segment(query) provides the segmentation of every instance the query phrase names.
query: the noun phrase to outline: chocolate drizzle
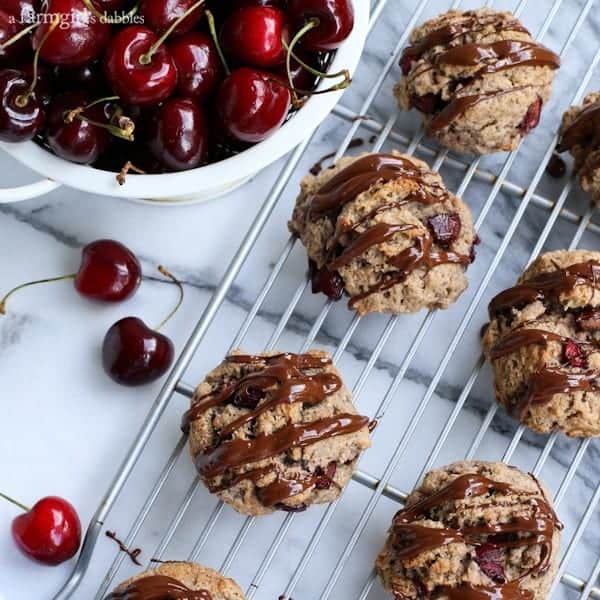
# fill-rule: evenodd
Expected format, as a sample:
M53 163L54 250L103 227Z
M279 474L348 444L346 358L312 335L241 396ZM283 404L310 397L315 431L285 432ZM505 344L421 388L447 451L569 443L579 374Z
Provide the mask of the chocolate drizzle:
M356 432L369 425L369 418L353 414L338 414L311 422L289 423L269 434L259 434L249 439L230 437L237 431L254 421L262 414L284 404L300 403L310 406L317 405L341 388L342 382L336 374L326 372L308 374L304 371L321 369L331 364L330 359L309 354L281 354L268 357L241 355L231 355L227 361L241 364L254 365L259 369L242 376L239 380L227 383L223 387L197 399L184 417L183 428L188 429L191 422L199 418L211 408L228 403L236 405L241 397L243 407L249 408L243 399L247 397L260 398L252 408L220 429L213 445L195 457L196 466L211 490L217 492L234 486L247 479L256 483L265 478L275 476L273 482L259 488L258 495L261 502L268 507L282 504L286 500L322 482L323 472L316 472L310 476L288 479L274 466L264 466L239 472L241 468L287 452L294 448L302 448L327 439ZM213 480L221 478L218 484Z
M523 66L536 66L558 69L560 65L560 58L546 47L531 40L504 39L488 43L466 43L466 36L484 31L492 25L496 34L507 31L530 34L517 20L497 21L495 14L488 18L478 19L472 12L468 12L464 21L449 24L433 31L417 42L405 49L401 60L406 76L410 70L408 66L422 58L424 54L437 47L448 48L435 54L431 59L432 65L443 65L473 67L480 67L463 79L466 86L488 74ZM524 87L507 90L500 90L454 97L447 104L440 103L440 110L434 110L434 115L427 126L428 133L432 134L449 126L454 120L476 104L502 94L514 92ZM418 77L435 67L419 68L412 74L412 78Z
M574 120L569 127L562 131L557 147L557 152L563 152L571 149L575 146L585 145L589 143L596 143L600 135L600 102L596 102L584 107Z
M390 240L398 233L412 230L417 227L411 224L378 222L372 225L367 224L378 214L414 202L431 205L448 200L448 194L442 186L434 182L426 181L427 172L406 158L389 154L372 154L356 160L323 185L309 200L308 220L315 221L326 217L335 223L344 206L373 185L397 179L409 180L418 184L418 188L405 198L385 203L365 215L356 222L341 228L332 241L331 250L324 267L331 272L335 272L361 256L372 247ZM416 237L413 245L389 259L389 263L396 271L385 274L381 281L351 299L351 307L373 294L384 291L403 281L410 273L421 266L429 268L446 263L469 265L472 257L448 251L434 251L431 232L427 229ZM351 232L358 232L356 238L345 248L339 244L340 239Z
M139 578L120 591L111 592L104 600L212 600L212 595L206 590L200 590L196 591L192 590L179 581L171 577L162 575L153 575L145 577Z
M541 274L518 285L504 291L493 298L489 305L489 315L493 317L512 308L518 308L535 301L543 301L556 299L562 294L570 291L580 285L592 285L596 290L596 282L600 272L600 263L591 260L585 262L573 264L565 268Z
M546 501L540 487L540 494L517 489L506 483L494 481L477 474L466 474L458 477L439 491L400 511L395 516L392 529L392 543L399 560L412 560L422 553L453 543L463 543L477 548L483 546L497 549L526 548L537 544L541 545L540 560L516 580L505 582L496 582L488 586L475 586L465 583L455 587L443 586L437 588L428 596L433 599L444 596L455 600L528 600L534 597L531 593L520 588L520 582L529 575L540 575L549 568L554 531L563 527L552 508ZM433 511L448 503L486 496L493 497L500 503L510 501L511 493L525 498L532 513L528 516L519 516L506 523L491 524L483 522L476 525L457 528L436 528L423 525L416 521L428 519ZM397 592L395 597L400 600L405 597ZM482 506L492 506L491 502ZM539 483L534 479L539 488Z

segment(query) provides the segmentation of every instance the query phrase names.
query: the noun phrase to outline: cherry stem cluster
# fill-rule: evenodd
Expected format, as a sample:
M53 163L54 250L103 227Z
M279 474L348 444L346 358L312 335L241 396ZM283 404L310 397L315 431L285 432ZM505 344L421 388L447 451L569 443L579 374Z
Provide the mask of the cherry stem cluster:
M120 101L120 96L112 96L98 99L83 107L79 107L65 113L64 120L67 124L71 123L76 119L106 130L112 135L116 137L130 142L134 142L135 123L128 117L122 114L122 111L115 111L113 118L117 119L118 125L107 123L102 123L91 119L83 115L85 111L101 103Z
M152 57L183 21L191 15L192 13L205 4L205 0L200 0L193 5L182 15L169 26L169 27L156 42L152 45L148 51L140 56L139 61L141 65L148 65L152 62Z

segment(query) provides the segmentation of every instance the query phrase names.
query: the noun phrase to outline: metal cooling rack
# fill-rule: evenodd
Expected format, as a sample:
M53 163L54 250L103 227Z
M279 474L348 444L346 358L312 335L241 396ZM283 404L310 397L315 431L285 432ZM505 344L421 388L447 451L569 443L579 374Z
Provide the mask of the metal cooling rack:
M372 150L377 152L387 143L427 158L434 168L452 170L460 179L455 193L462 197L475 182L485 186L487 196L480 209L474 226L480 230L500 194L513 199L514 214L499 238L501 243L479 282L471 280L467 301L462 304L456 327L421 400L410 410L395 447L391 449L382 469L375 473L359 470L343 499L353 492L364 504L349 529L330 531L336 523L333 519L342 501L301 515L281 514L278 528L273 529L276 516L260 519L260 524L271 523L271 538L260 537L261 554L255 556L256 570L246 589L248 599L263 598L264 583L276 573L290 571L281 598L297 598L298 587L317 556L322 565L332 562L320 587L309 593L305 599L335 597L343 576L351 571L353 557L360 544L373 544L364 533L381 501L403 504L407 493L390 483L399 466L409 465L408 449L472 321L474 315L529 206L542 211L544 225L532 247L529 262L539 254L557 227L568 224L573 228L569 248L576 248L585 232L600 233L600 226L592 222L593 206L579 212L565 206L573 185L569 179L561 184L556 200L537 190L557 137L544 149L526 186L508 179L521 148L510 154L498 168L484 168L479 157L470 163L422 142L423 130L408 135L398 127L399 113L394 109L385 123L367 115L389 79L412 28L421 21L430 2L424 1L417 5L389 58L357 112L338 105L332 118L342 119L349 127L335 157L341 157L360 128L376 135ZM311 137L294 149L195 328L90 524L80 556L71 577L54 600L72 598L88 570L106 519L123 492L174 395L192 396L193 387L182 379L248 259L311 142ZM240 519L218 501L199 532L194 531L188 559L204 561L211 558L209 546L219 527L226 527L232 542L219 568L228 575L259 525L255 518ZM600 587L595 585L600 572L600 558L594 557L592 570L585 579L568 572L568 568L591 521L600 499L600 484L595 487L583 504L576 528L563 537L563 554L551 594L560 586L581 598L600 598ZM409 346L386 391L382 394L372 415L382 421L392 406L412 364L436 318L435 310L419 317L413 338L403 340ZM179 440L133 520L123 542L131 548L149 525L151 513L164 493L186 445L185 435ZM485 363L480 356L466 380L459 385L460 394L437 436L420 471L421 475L437 464L463 413ZM266 280L245 317L231 347L241 347L286 268L297 242L291 237L284 246ZM152 559L157 561L168 555L173 538L179 535L201 483L195 477L172 513ZM363 357L363 367L353 389L354 398L359 397L398 324L411 316L389 316L370 355ZM573 441L573 452L553 498L558 511L590 446L590 440ZM270 336L266 349L275 348L288 329L309 284L303 279L293 293L288 306L283 309ZM594 8L594 0L564 0L578 14L560 52L565 57ZM453 459L477 457L499 409L491 399L465 455ZM305 352L322 333L323 326L335 305L326 301L310 326L301 348ZM95 598L101 600L113 585L127 556L117 552L100 582ZM288 555L295 542L293 523L314 514L308 522L314 526L311 536L290 563ZM598 47L572 98L565 99L562 108L582 100L600 59L598 40L593 40ZM355 314L336 343L334 361L338 362L346 352L362 319ZM537 476L562 438L557 432L544 439L532 470ZM376 577L372 570L343 597L364 600L381 592L371 591ZM563 0L553 0L538 32L537 39L543 39L563 5ZM514 425L514 434L501 460L509 462L523 441L526 428ZM325 531L343 543L337 556L326 558L321 551ZM375 26L387 7L392 13L394 0L373 1L370 28ZM521 17L528 0L521 0L512 12ZM373 558L382 540L368 550ZM389 523L394 508L385 511ZM376 448L379 427L373 435Z

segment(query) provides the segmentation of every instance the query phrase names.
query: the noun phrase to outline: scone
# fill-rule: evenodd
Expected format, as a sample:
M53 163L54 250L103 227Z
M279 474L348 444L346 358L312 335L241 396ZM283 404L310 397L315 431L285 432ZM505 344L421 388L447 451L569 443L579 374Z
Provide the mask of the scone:
M367 154L357 157L344 157L330 168L316 175L306 175L288 228L299 236L307 251L312 269L313 292L322 291L333 299L340 299L344 292L350 297L349 305L362 315L373 312L396 313L415 312L423 308L446 308L456 300L468 285L464 270L474 258L473 246L476 238L469 209L464 202L447 190L441 177L422 161L399 153L386 154Z
M305 354L270 353L253 356L235 352L208 375L195 392L190 409L184 418L184 430L189 430L190 450L201 477L209 489L239 512L248 515L268 514L276 510L299 511L312 504L333 502L350 480L361 452L370 446L369 418L358 415L352 403L351 393L344 385L327 352L311 351Z
M245 595L236 583L231 579L226 578L213 569L189 562L167 562L154 569L147 571L128 580L119 585L105 600L155 600L166 598L173 600L245 600Z
M415 108L423 114L427 134L437 139L442 145L460 152L482 154L515 149L521 138L538 125L543 104L548 101L555 72L560 67L560 59L555 53L535 42L529 32L511 13L482 8L468 11L453 10L428 21L412 32L410 41L401 58L402 78L395 88L395 94L403 110Z
M510 414L535 431L546 433L558 429L570 436L587 437L600 436L600 295L596 282L600 275L600 253L582 250L569 251L561 250L546 253L538 258L521 276L516 286L498 294L489 305L490 323L482 338L484 351L494 371L496 399Z
M427 473L422 484L411 493L404 508L395 515L385 546L377 558L376 567L385 589L401 600L512 598L525 600L544 600L557 570L561 525L544 490L534 477L502 463L476 462L459 462Z
M582 189L590 194L596 203L600 206L600 92L595 92L586 96L582 106L574 106L568 109L563 116L557 151L562 152L569 151L574 158L574 167L579 179Z

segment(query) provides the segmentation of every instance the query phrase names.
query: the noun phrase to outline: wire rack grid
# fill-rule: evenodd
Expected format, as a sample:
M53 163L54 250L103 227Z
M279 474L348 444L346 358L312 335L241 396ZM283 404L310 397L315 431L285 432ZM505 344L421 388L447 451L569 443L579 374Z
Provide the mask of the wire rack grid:
M253 575L245 576L247 598L270 598L274 589L281 598L382 598L372 567L357 566L359 550L366 546L372 559L383 541L376 523L389 522L395 506L404 502L409 485L395 485L400 465L414 482L446 456L469 459L485 456L494 422L507 422L492 400L479 409L479 424L469 421L470 441L461 456L453 448L479 387L486 387L483 356L478 356L472 369L459 369L452 408L433 429L438 435L429 435L423 462L408 455L439 398L451 365L473 363L473 354L461 358L461 343L478 325L472 326L485 295L490 294L494 275L522 230L530 239L527 263L558 237L563 244L568 231L570 248L576 248L585 236L600 233L600 226L593 222L593 206L572 201L572 181L563 181L552 195L540 190L544 172L556 142L556 135L534 154L526 182L509 177L523 148L510 153L500 163L478 158L470 162L423 142L423 129L410 130L402 124L398 109L388 107L386 121L369 114L388 83L412 28L431 10L430 1L416 4L382 70L376 77L357 110L339 105L330 119L341 119L348 127L334 158L344 155L360 129L373 134L371 151L379 151L386 145L428 158L433 168L456 182L456 195L465 196L477 183L485 193L474 225L479 232L488 226L489 216L504 215L503 227L488 264L475 276L466 295L449 313L454 317L443 324L448 344L436 354L435 363L416 402L403 403L401 398L429 333L441 325L437 310L418 316L394 316L377 321L381 330L367 335L376 344L362 356L352 395L360 402L368 389L370 415L381 423L373 435L375 448L389 421L402 416L393 443L365 469L363 460L347 493L335 504L300 515L289 513L273 519L238 518L219 501L208 511L202 528L187 526L202 486L197 476L184 487L181 499L168 494L187 442L182 435L150 487L132 521L128 522L124 544L132 548L151 529L161 529L148 538L157 542L151 562L174 558L214 563L225 574L233 574L240 561L252 559ZM73 598L95 555L97 543L110 512L120 498L175 396L191 397L194 388L183 379L206 336L223 310L228 294L251 258L290 180L296 175L315 134L292 152L189 339L92 520L74 572L54 600ZM594 480L570 531L566 531L559 571L551 592L583 598L600 598L600 557L592 552L586 574L566 570L580 549L600 501L600 486ZM588 440L568 443L556 432L532 445L539 450L529 469L537 476L544 472L559 449L567 458L553 488L558 513L595 446ZM334 363L344 362L368 319L354 315L337 328L339 336L326 334L325 324L344 309L327 300L311 313L299 344L303 352L319 341L333 346ZM254 327L263 316L276 288L298 278L293 266L298 244L293 237L288 239L244 316L230 348L247 344ZM536 37L542 41L566 6L575 17L559 52L565 59L593 11L594 0L548 0L548 9L540 23ZM265 349L280 348L295 330L295 320L307 298L308 279L299 282L274 320ZM397 337L400 322L409 333L402 336L402 359L376 395L370 379ZM582 100L600 60L600 44L596 49L562 108ZM530 434L521 426L511 425L511 438L500 460L521 462ZM101 600L124 568L125 554L119 551L109 562L94 597ZM372 3L370 31L374 29L396 0L379 0ZM173 500L177 508L168 521L152 525L157 506L163 504L172 510ZM523 16L529 2L522 0L512 9L517 17ZM185 556L174 545L188 543ZM530 221L538 226L532 238Z

